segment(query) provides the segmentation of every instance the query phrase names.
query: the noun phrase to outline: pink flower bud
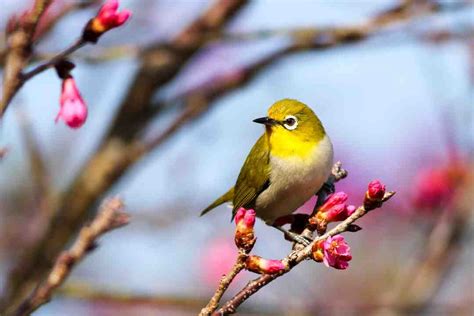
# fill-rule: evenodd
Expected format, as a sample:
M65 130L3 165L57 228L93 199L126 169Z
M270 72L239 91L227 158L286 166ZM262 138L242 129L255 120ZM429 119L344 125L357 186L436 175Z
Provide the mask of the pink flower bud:
M273 274L278 273L285 270L286 267L281 260L275 260L265 259L258 256L252 255L247 258L246 263L246 269L253 272L261 274Z
M326 230L328 223L345 220L348 217L355 211L355 206L347 206L345 203L348 198L347 194L343 192L337 192L337 193L330 195L319 209L315 217L309 219L309 223L316 226L318 233L323 234Z
M102 33L107 31L111 29L122 25L129 19L131 15L131 11L127 10L123 10L122 12L118 12L119 2L118 0L107 0L105 4L101 7L96 17L94 18L95 24L93 27L95 31Z
M331 210L336 207L336 208L343 204L347 201L348 197L346 193L344 192L338 192L328 196L324 203L319 209L320 212L327 212Z
M58 114L55 120L56 122L61 118L70 128L78 128L83 125L87 118L88 113L86 105L83 100L76 85L75 81L73 77L70 77L62 81L62 89L60 99L60 109Z
M338 235L333 237L329 237L323 242L322 246L324 254L324 259L323 257L324 264L328 267L333 267L337 269L344 269L348 268L349 264L348 263L352 258L349 245L345 241L343 236Z
M385 185L384 185L378 180L374 180L369 183L368 188L366 192L364 202L364 206L368 211L379 207L382 205L382 200L385 194L386 188L385 190Z
M118 12L119 2L118 0L107 0L94 18L90 20L85 29L83 35L83 39L95 43L102 34L108 31L113 28L123 25L132 15L131 11L127 10L123 10L120 12Z
M236 227L235 236L235 242L238 248L240 248L248 252L252 249L255 242L254 231L254 227L256 215L256 212L252 209L247 210L241 207L237 212L235 216Z
M385 185L384 185L378 180L374 180L369 183L368 188L367 194L370 199L375 200L380 200L384 197L385 193Z

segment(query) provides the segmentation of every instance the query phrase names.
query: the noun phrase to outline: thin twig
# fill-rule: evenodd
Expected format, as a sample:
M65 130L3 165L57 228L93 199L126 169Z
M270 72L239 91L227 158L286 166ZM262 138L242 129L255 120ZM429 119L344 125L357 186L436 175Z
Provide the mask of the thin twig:
M245 261L248 255L243 251L239 251L237 259L230 272L223 276L216 291L206 306L200 312L199 316L206 316L210 315L215 311L219 304L220 300L227 289L239 272L240 273L245 267Z
M311 256L313 246L317 243L328 238L328 237L340 234L346 231L350 225L363 216L368 212L364 206L360 206L352 215L329 231L323 235L316 238L307 246L302 249L295 250L282 260L283 264L288 268L277 274L265 274L250 282L231 299L227 302L217 311L212 314L214 315L225 315L235 313L238 307L250 297L267 284L290 271L297 265ZM389 200L396 192L387 192L383 198L383 202Z
M91 224L82 228L76 240L69 250L65 251L59 255L53 267L46 280L36 288L34 292L11 315L19 316L28 315L44 304L48 302L56 288L60 286L69 275L77 263L84 258L84 256L96 247L96 240L103 234L111 230L124 226L129 223L129 217L127 213L122 212L123 204L119 198L112 198L104 202L100 208L99 212Z
M25 73L21 76L23 83L35 76L48 69L54 67L57 63L87 44L87 42L80 37L73 43L67 48L53 57L49 60L37 66L31 70Z

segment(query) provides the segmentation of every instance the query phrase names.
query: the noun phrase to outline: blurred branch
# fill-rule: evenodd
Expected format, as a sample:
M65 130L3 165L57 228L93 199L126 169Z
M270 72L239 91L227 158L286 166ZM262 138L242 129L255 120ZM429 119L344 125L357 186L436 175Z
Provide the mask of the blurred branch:
M0 160L2 160L7 154L9 149L6 147L0 147Z
M21 130L27 153L29 159L31 175L33 186L33 193L34 205L38 205L39 212L38 217L50 218L43 212L47 212L50 209L49 204L51 197L49 174L43 156L33 132L30 120L25 112L18 111L18 117Z
M30 61L34 38L38 23L48 7L52 2L52 0L35 0L32 8L23 16L14 30L12 30L7 39L9 45L8 46L5 59L5 66L3 78L3 93L0 102L0 119L1 119L8 105L22 84L21 75L22 71Z
M117 291L105 288L98 288L94 285L72 280L68 280L65 284L56 290L56 296L95 303L112 304L118 308L129 306L144 305L160 308L161 307L174 307L183 310L187 310L194 312L207 303L207 301L198 297L176 296L141 295L136 293ZM239 312L246 315L278 315L279 313L274 306L268 306L260 303L256 306L243 306L239 308ZM452 304L437 304L433 306L436 312L446 315L458 315L463 310L470 310L470 305L465 306L457 304ZM358 313L366 313L381 307L375 303L367 304L354 302L351 306L352 311ZM338 311L339 307L334 305L334 302L327 301L318 303L319 312L331 315ZM312 315L310 311L301 315Z
M159 307L162 306L177 306L184 309L188 309L194 311L196 310L206 303L205 300L195 297L186 297L143 295L138 295L135 293L123 292L119 292L107 289L98 289L92 286L86 285L74 281L72 282L68 282L57 291L57 295L64 297L98 302L107 303L117 303L127 305L151 305Z
M28 315L50 300L55 289L61 285L69 275L76 264L84 258L84 256L97 247L96 241L100 236L109 231L126 225L129 221L129 214L122 212L123 204L119 198L112 198L105 201L102 205L97 215L90 225L85 226L81 229L77 238L69 250L62 252L58 257L46 280L36 288L29 298L24 301L11 315L19 316Z
M324 234L315 238L309 245L303 248L292 251L289 255L281 261L286 268L280 272L273 274L264 274L250 282L231 299L224 304L221 308L211 315L226 315L235 313L239 306L259 290L274 280L292 270L298 264L311 257L313 250L313 248L318 242L326 240L328 237L337 235L350 230L351 225L357 220L368 213L369 207L362 205L351 215L346 219ZM393 196L396 192L387 192L380 202L379 207Z
M58 289L57 295L68 298L91 301L90 302L107 304L108 303L116 305L125 306L146 305L156 307L172 307L177 308L178 311L187 310L194 312L203 306L208 301L197 297L188 296L148 295L140 295L135 293L125 292L118 292L113 290L96 288L90 285L72 281L68 281L65 285ZM253 308L243 308L242 311L247 315L274 315L277 313L271 311L273 307L263 305L263 309L267 312L263 312L261 308L257 309Z
M188 48L206 32L223 27L226 22L247 2L242 0L219 0L204 13L186 28L166 47L161 46L148 48L142 57L142 64L131 84L127 94L119 108L119 112L108 134L97 152L86 164L65 194L51 222L48 226L44 234L32 248L25 252L12 272L9 276L5 301L11 306L17 304L20 299L26 295L52 264L52 260L68 241L75 230L84 222L91 207L101 196L126 170L135 161L144 154L142 145L133 139L149 118L150 106L155 90L173 79L187 61L191 58L198 48Z

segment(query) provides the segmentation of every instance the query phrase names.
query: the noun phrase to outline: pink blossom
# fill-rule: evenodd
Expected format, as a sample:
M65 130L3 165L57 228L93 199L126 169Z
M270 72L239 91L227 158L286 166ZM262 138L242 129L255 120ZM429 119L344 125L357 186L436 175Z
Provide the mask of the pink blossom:
M94 18L92 27L94 31L99 33L103 33L111 29L122 25L129 19L131 15L131 11L127 10L123 10L120 12L118 12L119 2L118 0L107 0L105 4L101 7L96 17Z
M368 188L367 194L368 198L372 199L373 200L380 200L384 197L385 193L385 185L384 185L378 180L374 180L369 183Z
M322 244L324 255L323 261L325 265L329 267L333 267L337 269L344 269L348 268L349 264L348 263L352 258L349 245L345 241L343 236L338 235L333 237L328 237Z
M265 259L261 257L253 255L250 255L246 261L246 269L253 272L261 274L273 274L278 273L286 269L286 267L281 260Z
M87 118L88 112L86 105L83 100L77 87L75 81L73 77L69 77L62 81L62 89L60 99L60 109L57 116L55 120L56 122L61 118L70 128L78 128L82 126L85 122Z

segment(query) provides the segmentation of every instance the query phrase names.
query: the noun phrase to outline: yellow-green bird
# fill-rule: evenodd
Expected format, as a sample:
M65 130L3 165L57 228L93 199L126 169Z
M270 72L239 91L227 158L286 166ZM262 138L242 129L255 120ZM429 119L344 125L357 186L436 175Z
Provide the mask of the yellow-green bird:
M253 208L258 216L269 225L274 226L275 220L281 217L291 214L320 189L329 177L333 163L333 146L320 120L308 106L301 102L291 99L283 99L275 103L269 108L267 117L258 118L253 121L265 125L265 132L257 141L251 150L242 167L236 183L233 187L202 211L201 215L205 214L216 207L226 202L231 202L233 206L233 216L240 207ZM281 231L287 232L279 227Z

